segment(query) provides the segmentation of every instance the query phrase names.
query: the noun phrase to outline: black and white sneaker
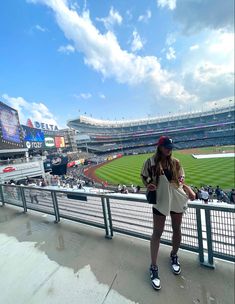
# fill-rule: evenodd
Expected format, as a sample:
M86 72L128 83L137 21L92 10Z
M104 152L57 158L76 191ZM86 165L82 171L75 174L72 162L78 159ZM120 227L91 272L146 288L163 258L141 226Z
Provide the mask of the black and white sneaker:
M179 275L181 273L181 269L179 259L177 255L172 255L170 256L171 268L174 274Z
M157 290L161 289L160 280L159 276L158 275L158 267L156 266L152 266L151 264L149 271L150 271L150 275L151 281L153 288Z

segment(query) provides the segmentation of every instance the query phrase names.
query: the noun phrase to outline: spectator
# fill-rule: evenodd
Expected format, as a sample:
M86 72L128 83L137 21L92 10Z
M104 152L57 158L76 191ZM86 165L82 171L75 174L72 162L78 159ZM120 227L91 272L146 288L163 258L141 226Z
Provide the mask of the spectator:
M213 202L213 189L211 185L208 187L209 199L210 200L208 201Z
M108 187L108 182L106 180L104 183L104 187Z
M34 201L38 204L39 203L37 195L37 191L36 191L32 189L30 191L30 195L29 193L31 202L33 205ZM29 186L32 187L36 186L36 183L32 180L31 179Z
M123 185L121 191L120 192L124 194L128 194L128 190L126 186L127 185Z
M233 190L231 191L229 196L229 200L231 204L235 204L235 189L231 189Z
M198 196L198 188L196 187L192 190L194 190L196 196L195 199L198 200L199 199Z
M198 188L197 194L198 200L202 200L201 190L199 189Z
M136 188L132 183L131 188L133 193L136 193Z
M42 178L41 185L41 187L43 187L47 186L47 184L44 178Z
M222 202L227 202L228 204L229 200L229 199L226 193L221 189L220 194L221 199L220 197L221 201Z
M205 189L207 188L202 188L201 191L201 197L205 204L208 204L209 194L207 190Z
M216 196L217 200L217 202L220 202L222 198L221 197L221 190L219 186L217 184L215 191Z

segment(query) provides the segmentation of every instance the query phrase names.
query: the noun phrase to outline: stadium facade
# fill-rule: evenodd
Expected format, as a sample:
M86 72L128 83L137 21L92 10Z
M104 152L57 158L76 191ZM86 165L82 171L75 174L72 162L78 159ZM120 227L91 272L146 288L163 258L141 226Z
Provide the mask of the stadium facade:
M100 153L123 152L124 154L150 152L155 149L156 143L159 136L164 134L173 138L177 149L192 148L196 147L211 146L234 145L234 107L222 107L206 111L171 115L163 117L155 117L132 120L113 121L109 120L101 120L85 116L81 116L75 119L69 120L67 124L70 128L75 129L77 134L75 138L78 149L87 149L89 152Z

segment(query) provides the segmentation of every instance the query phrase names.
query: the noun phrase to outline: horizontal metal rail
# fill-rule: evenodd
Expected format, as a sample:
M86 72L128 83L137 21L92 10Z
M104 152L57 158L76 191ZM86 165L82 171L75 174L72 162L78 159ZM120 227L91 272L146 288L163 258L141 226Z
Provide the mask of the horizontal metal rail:
M129 195L105 192L101 189L97 193L87 192L83 190L62 189L55 187L34 187L0 184L0 202L2 202L2 206L8 204L23 208L23 213L32 210L48 214L55 216L55 224L62 218L104 229L106 238L112 238L114 233L120 233L148 240L151 238L153 221L152 220L152 206L148 204L144 195ZM235 224L235 206L228 204L217 204L211 203L205 204L195 201L188 203L188 209L186 214L183 218L181 229L182 231L182 237L181 248L186 249L199 254L199 260L202 265L209 267L214 268L214 263L213 258L215 257L230 261L235 261L235 242L234 238ZM172 231L170 218L167 217L163 234L161 239L161 243L171 245Z

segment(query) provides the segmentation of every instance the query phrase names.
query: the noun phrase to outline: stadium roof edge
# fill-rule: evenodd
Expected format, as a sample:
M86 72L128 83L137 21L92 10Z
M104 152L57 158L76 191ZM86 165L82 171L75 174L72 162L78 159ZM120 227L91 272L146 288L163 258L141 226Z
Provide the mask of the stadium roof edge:
M95 126L112 127L122 127L126 126L128 127L142 125L148 123L156 123L168 121L177 121L180 117L180 119L184 119L204 116L209 115L214 115L226 112L231 111L230 105L225 107L218 107L218 108L205 111L199 111L180 113L175 113L171 115L160 116L156 117L150 117L137 119L127 120L108 120L98 119L82 115L81 115L77 118L68 120L67 125L68 127L72 127L72 123L78 121L81 123L87 124Z

